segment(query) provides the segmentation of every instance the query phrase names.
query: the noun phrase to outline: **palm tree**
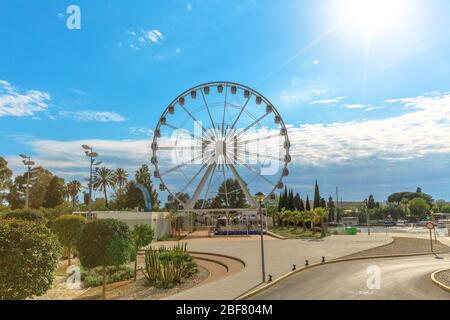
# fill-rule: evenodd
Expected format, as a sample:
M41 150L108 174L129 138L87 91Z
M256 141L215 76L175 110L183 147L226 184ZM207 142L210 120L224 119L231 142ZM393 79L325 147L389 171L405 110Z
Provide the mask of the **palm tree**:
M69 182L66 187L67 187L67 195L71 197L72 201L72 205L74 208L76 203L77 197L78 195L81 190L81 184L79 181L75 180Z
M107 191L108 187L114 187L115 183L115 181L112 170L105 167L101 167L101 168L95 170L93 181L93 188L96 190L103 191L105 200L105 204L108 208Z
M295 209L292 213L291 220L293 222L295 230L296 229L298 228L298 225L301 220L300 212L296 210Z
M306 216L305 211L299 211L298 216L299 214L299 219L302 224L302 227L303 231L306 231Z
M325 219L328 215L328 209L326 208L319 207L314 210L314 215L317 222L321 221L320 222L321 226L321 237L325 237L326 233L326 230Z
M112 172L112 173L114 180L115 183L118 188L118 190L119 196L122 192L122 190L126 183L127 183L127 179L129 175L123 168L117 168L117 169Z

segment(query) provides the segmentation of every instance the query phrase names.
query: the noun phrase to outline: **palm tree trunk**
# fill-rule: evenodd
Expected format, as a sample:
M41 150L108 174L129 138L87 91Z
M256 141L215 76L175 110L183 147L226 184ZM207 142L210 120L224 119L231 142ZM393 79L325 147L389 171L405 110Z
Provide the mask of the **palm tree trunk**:
M134 266L134 281L136 281L137 277L137 267L138 253L139 249L140 248L136 247L136 254Z
M71 246L69 243L68 250L68 266L71 266Z
M106 187L105 185L103 189L104 193L105 201L106 208L108 208L108 201L107 196Z

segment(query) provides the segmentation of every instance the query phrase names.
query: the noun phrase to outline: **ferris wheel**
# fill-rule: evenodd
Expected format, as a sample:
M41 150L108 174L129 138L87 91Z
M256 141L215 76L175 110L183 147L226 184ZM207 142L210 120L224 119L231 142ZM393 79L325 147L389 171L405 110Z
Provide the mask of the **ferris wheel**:
M289 152L290 145L287 129L282 118L274 106L263 95L246 86L229 82L213 82L194 87L182 93L172 101L162 114L154 131L151 163L155 166L154 177L160 180L159 191L168 191L168 201L178 201L185 210L212 208L229 208L247 206L258 207L251 194L262 191L267 197L274 197L274 190L284 188L283 178L289 175L288 164L291 160Z

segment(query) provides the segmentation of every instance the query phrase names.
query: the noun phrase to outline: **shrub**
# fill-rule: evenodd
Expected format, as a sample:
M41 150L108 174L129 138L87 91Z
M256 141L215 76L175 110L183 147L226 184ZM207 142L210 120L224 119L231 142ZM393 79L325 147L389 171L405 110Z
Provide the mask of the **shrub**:
M0 299L25 299L35 295L42 295L51 287L54 277L54 272L57 267L61 248L56 238L50 230L42 224L28 221L13 219L1 219L0 225Z
M106 268L106 283L112 283L125 280L132 279L133 277L133 269L125 265L119 266L110 266ZM98 268L86 269L82 268L81 273L81 279L85 288L90 287L96 287L102 285L103 281L102 267L96 267Z
M138 253L139 249L150 244L152 241L154 237L154 232L150 225L142 224L138 224L133 227L132 234L131 234L135 248L136 254ZM134 279L136 282L137 274L137 257L135 258L134 271Z
M100 220L95 220L86 224L81 233L76 244L79 255L80 262L83 267L88 268L103 267L103 299L105 299L106 289L106 266L116 266L127 263L135 257L134 246L131 239L129 228L124 222L113 219L104 219Z
M74 244L81 232L87 221L83 216L73 215L63 215L55 220L52 224L52 230L57 236L61 244L67 249L68 253L68 265L71 266L71 256L72 248Z
M39 210L31 209L19 209L7 213L2 217L8 219L13 219L24 220L32 222L45 223L45 219L41 212Z
M173 287L192 275L197 271L197 266L187 251L186 244L182 245L177 245L168 250L165 246L158 249L150 249L145 252L145 267L144 274L147 280L148 284L160 288L169 288Z

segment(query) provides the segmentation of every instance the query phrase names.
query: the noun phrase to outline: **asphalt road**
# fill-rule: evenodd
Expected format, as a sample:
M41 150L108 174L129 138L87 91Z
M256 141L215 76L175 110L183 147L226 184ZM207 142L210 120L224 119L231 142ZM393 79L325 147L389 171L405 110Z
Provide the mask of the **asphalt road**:
M322 266L303 271L282 281L250 299L257 300L271 299L276 300L319 300L323 299L340 300L399 300L403 299L450 300L450 294L434 285L430 277L431 273L440 269L450 268L450 255L446 254L442 260L436 259L432 256L424 256L401 258L378 259L336 263ZM368 274L368 267L380 271L379 289L368 288L368 279L371 286L376 286L377 282L374 273Z

